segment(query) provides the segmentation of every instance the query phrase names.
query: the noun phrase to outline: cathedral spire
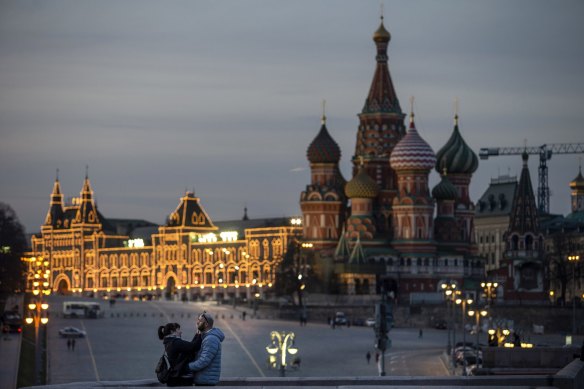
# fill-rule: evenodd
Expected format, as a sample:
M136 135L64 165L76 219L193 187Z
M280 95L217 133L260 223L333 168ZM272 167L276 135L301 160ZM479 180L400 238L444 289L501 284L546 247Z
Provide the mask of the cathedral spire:
M80 224L98 224L100 223L98 215L93 196L93 192L88 175L88 165L86 165L85 172L85 177L82 189L80 193L80 200L79 207L76 214L74 222Z
M528 232L533 232L537 231L539 227L538 225L537 210L528 165L528 155L525 151L522 155L523 166L519 182L515 192L509 228L509 232L516 232L520 234L524 234Z
M387 50L391 35L385 28L382 14L380 26L373 35L373 39L375 43L377 52L376 57L376 67L371 86L362 111L363 114L370 113L393 113L400 114L402 113L389 71Z
M55 180L50 198L50 203L46 218L45 219L45 225L51 225L54 227L59 226L62 222L63 217L64 213L63 208L63 197L60 186L59 177L59 170L57 169L56 179Z

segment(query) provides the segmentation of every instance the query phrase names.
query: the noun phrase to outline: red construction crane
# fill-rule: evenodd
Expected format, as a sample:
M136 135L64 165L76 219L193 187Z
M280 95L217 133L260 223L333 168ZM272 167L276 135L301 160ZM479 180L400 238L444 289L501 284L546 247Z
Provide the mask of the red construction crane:
M479 153L480 159L487 159L494 156L520 155L525 152L528 154L538 154L540 161L539 166L538 198L538 208L541 213L549 213L550 199L550 194L548 182L548 174L547 161L550 160L553 154L575 154L584 153L584 143L559 143L557 144L545 144L538 147L499 147L481 148Z

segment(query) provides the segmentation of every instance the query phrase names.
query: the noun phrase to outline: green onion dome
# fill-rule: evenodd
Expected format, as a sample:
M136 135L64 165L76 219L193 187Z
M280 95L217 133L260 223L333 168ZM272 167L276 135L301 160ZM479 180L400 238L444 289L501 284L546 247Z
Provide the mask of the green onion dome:
M455 200L458 196L458 192L455 186L449 180L446 175L442 175L442 179L432 190L432 197L438 200Z
M333 138L330 135L326 127L325 122L323 118L323 123L319 132L313 141L312 141L307 150L307 158L312 163L335 163L339 162L341 156L341 152L340 148Z
M453 132L449 140L437 153L437 160L435 168L439 173L446 169L449 174L472 174L478 169L478 157L466 143L460 133L458 125L458 117L456 114L455 119L455 124Z
M358 171L356 175L346 184L345 188L345 192L348 198L375 198L379 193L379 188L377 184L366 172L362 165L360 166Z

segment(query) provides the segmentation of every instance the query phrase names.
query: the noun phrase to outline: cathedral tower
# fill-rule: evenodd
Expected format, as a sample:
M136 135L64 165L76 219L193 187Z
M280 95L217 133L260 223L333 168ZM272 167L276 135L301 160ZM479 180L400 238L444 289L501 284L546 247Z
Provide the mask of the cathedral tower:
M45 220L43 227L49 227L58 228L63 226L64 217L63 196L61 190L59 179L58 175L57 175L50 198L50 202L48 211Z
M455 238L459 242L458 250L464 253L471 253L474 249L474 211L475 207L469 196L469 188L472 175L478 168L478 157L466 143L460 133L457 113L454 120L454 128L451 136L447 142L437 153L436 170L439 174L443 175L447 172L449 181L453 184L457 191L457 196L454 206L454 215L456 220L458 237Z
M88 176L87 171L86 173L82 189L80 193L78 208L74 219L71 226L80 226L89 227L95 229L101 229L101 225L93 197L93 191Z
M505 234L506 248L504 255L504 262L507 266L509 282L505 282L505 293L508 299L543 299L547 297L544 293L544 276L543 235L540 231L536 203L528 167L528 155L525 151L522 155L523 166L519 183L515 191L508 230Z
M397 185L395 172L387 162L393 148L405 134L404 120L405 116L402 112L389 71L387 50L391 36L384 26L382 16L380 25L373 37L377 51L375 73L362 111L359 115L359 126L357 134L355 153L353 157L353 175L357 174L362 158L365 172L379 185L380 191L373 203L373 214L378 230L386 235L391 235L391 208L392 200L397 196Z
M433 224L434 202L429 192L428 181L429 172L434 166L436 159L433 151L426 141L422 139L416 129L413 112L411 112L410 127L406 135L396 146L391 154L390 161L391 167L397 172L398 188L398 195L393 201L393 217L394 233L392 245L399 251L407 253L435 253L435 246L433 240Z
M330 135L326 126L326 117L323 113L320 131L308 147L307 156L310 163L311 175L311 182L301 194L300 205L303 217L303 233L304 239L312 241L316 248L330 248L335 247L340 236L346 210L346 197L344 193L345 180L339 169L339 163L341 155L341 151L338 145Z
M581 168L580 166L578 176L574 180L570 182L571 194L571 209L572 213L580 212L584 211L584 178L582 175Z

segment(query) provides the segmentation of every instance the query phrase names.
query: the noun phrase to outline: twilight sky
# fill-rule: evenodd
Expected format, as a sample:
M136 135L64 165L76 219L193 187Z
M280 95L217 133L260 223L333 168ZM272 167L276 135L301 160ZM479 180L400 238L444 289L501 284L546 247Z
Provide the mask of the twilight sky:
M359 0L243 1L52 0L42 1L0 1L0 200L12 206L29 233L38 231L45 217L57 167L65 197L79 196L87 164L100 211L109 218L139 218L162 224L186 189L194 189L213 221L240 218L247 203L250 218L299 214L299 195L310 180L305 150L319 130L322 98L327 100L328 130L342 148L341 170L350 178L350 158L354 152L358 120L375 68L375 47L371 37L379 24L380 2ZM480 147L533 145L584 141L584 1L511 0L479 1L449 0L385 1L385 25L392 35L389 50L390 71L403 109L409 112L408 96L414 96L417 129L437 153L452 132L453 100L459 97L461 133L477 154ZM552 213L569 213L569 183L578 173L579 155L555 155L549 163ZM481 162L471 184L471 196L476 202L493 176L520 173L521 157L500 157ZM530 158L533 185L537 185L537 156ZM437 183L437 172L432 172L431 185Z

